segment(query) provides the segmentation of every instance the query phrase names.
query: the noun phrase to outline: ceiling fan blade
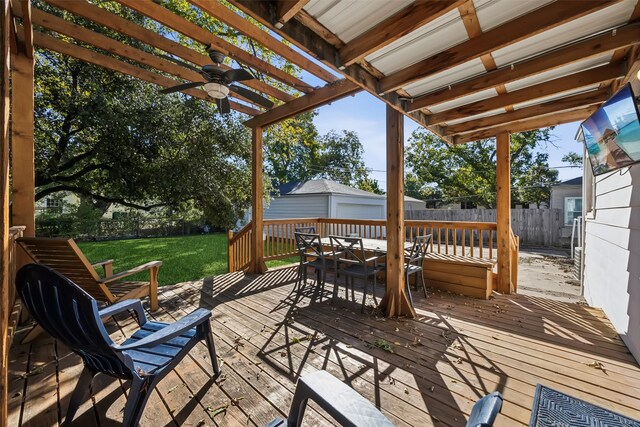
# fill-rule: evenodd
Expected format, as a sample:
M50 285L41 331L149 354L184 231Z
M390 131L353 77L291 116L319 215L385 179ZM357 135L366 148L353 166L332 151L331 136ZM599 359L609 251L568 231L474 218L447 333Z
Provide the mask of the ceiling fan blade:
M226 71L223 75L225 79L229 82L233 82L251 80L255 78L250 72L244 69L231 69Z
M167 93L172 93L183 90L193 88L204 85L207 82L188 82L190 83L185 83L161 90L160 93L169 94Z
M226 97L221 99L217 98L216 99L216 104L220 113L225 114L229 113L231 111L230 104L228 98L227 99Z
M201 69L195 66L181 60L171 57L173 56L163 54L159 54L158 56L182 66L186 68L194 71L200 74L201 73Z
M228 85L229 89L234 92L254 102L267 108L273 108L273 102L257 93L240 86L232 85Z

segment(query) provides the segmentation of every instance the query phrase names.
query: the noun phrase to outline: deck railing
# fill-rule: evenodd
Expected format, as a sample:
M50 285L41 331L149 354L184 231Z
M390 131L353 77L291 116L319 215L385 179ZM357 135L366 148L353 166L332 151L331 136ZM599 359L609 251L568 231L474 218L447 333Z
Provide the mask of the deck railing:
M228 233L228 272L242 271L247 269L251 260L251 221L234 234L231 230Z
M405 220L406 240L411 242L415 236L433 234L430 250L434 253L488 259L493 259L495 254L496 222L439 221ZM265 219L263 231L265 261L297 256L294 236L295 230L302 227L315 227L316 232L323 237L331 235L355 235L367 238L386 239L386 220L335 219L329 218L299 218L295 219ZM249 223L236 234L229 232L229 271L239 271L247 268L250 262L250 233L251 227Z

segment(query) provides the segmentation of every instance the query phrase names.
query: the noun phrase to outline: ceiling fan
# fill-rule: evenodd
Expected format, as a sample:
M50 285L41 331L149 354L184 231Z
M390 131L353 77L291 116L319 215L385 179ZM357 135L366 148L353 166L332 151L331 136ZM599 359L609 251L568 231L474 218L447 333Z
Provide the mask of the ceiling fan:
M274 105L270 100L254 92L243 87L231 83L254 79L255 77L248 71L244 69L231 69L225 70L220 66L224 61L226 55L209 47L207 52L214 64L205 65L200 69L171 57L166 56L166 58L195 71L202 75L206 81L202 82L191 82L178 85L161 90L160 93L171 93L201 86L204 86L205 91L214 99L218 108L221 113L229 113L231 109L229 101L227 97L231 91L259 105L270 108Z

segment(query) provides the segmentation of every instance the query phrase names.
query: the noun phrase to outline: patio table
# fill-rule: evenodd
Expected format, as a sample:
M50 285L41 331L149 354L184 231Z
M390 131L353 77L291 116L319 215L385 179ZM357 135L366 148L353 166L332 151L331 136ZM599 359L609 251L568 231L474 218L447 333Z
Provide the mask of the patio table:
M573 397L561 392L542 385L537 384L529 427L557 426L562 427L597 426L620 427L640 427L640 422L624 416L620 414Z
M382 253L387 253L387 240L366 238L363 238L362 241L364 250L373 252ZM327 246L331 246L330 237L326 237L321 239L321 243ZM405 242L405 249L410 249L413 243L409 242ZM358 238L357 236L353 238Z

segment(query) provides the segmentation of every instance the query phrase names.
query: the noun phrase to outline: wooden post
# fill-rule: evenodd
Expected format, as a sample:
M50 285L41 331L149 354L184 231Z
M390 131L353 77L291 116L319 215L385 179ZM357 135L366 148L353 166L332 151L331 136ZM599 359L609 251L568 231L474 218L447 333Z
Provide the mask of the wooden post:
M266 266L264 262L263 221L263 160L262 131L262 127L252 127L252 227L250 272L255 273L262 273L266 271Z
M12 141L12 207L11 212L13 225L21 225L26 226L23 236L30 237L35 236L35 176L34 153L34 59L20 53L13 56L11 69L12 83L11 105L12 115L11 135Z
M511 284L511 223L510 170L510 136L508 132L501 133L496 136L496 175L497 197L497 207L496 214L497 230L496 234L497 238L498 282L497 284L497 292L508 294L513 291Z
M2 1L2 14L0 18L0 50L2 57L2 67L0 75L0 123L2 127L0 131L0 197L2 205L2 223L0 227L0 239L2 247L0 253L0 350L2 357L0 364L0 426L6 426L8 417L8 384L9 338L8 329L10 312L12 307L9 307L9 211L9 114L10 110L9 87L10 59L10 32L11 26L9 1Z
M380 305L388 317L402 316L415 317L415 312L406 293L404 269L404 246L405 240L404 217L404 157L403 116L396 110L387 105L386 111L387 135L387 220L386 224L387 240L386 275L386 291Z

